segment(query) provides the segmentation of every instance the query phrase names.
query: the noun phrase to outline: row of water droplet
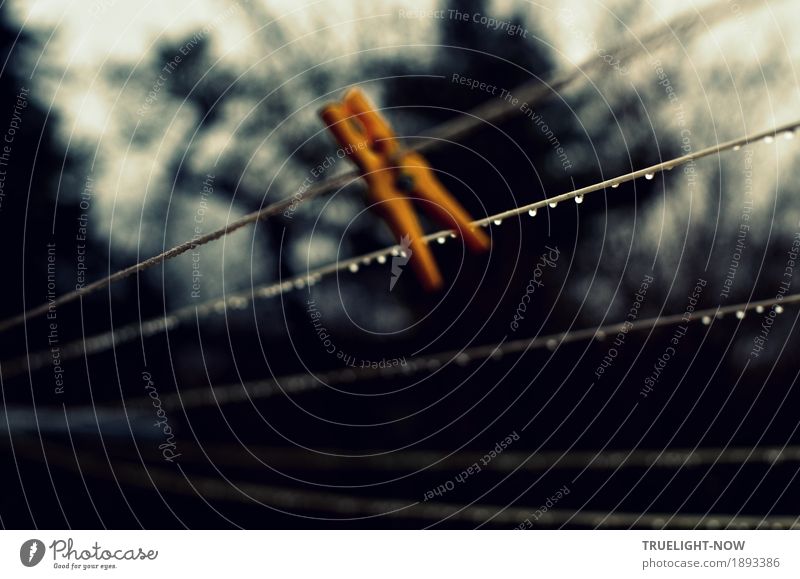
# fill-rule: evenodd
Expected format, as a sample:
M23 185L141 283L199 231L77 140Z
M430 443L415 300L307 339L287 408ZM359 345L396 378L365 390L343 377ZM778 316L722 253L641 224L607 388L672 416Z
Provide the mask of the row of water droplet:
M766 144L771 144L775 142L775 137L778 135L768 135L762 138L762 142ZM795 135L793 130L787 130L782 133L784 140L789 140L793 139ZM734 151L737 151L741 149L742 145L735 145L733 148Z
M300 279L293 282L285 282L276 286L270 286L264 290L273 292L277 291L269 288L278 288L277 293L281 293L283 287L287 291L293 288L302 287L306 285L311 285L315 282L311 280L304 281ZM371 263L373 256L367 256L360 259L347 261L347 269L352 273L358 273L361 265L367 265ZM483 227L487 227L491 224L499 227L503 222L503 218L490 218L479 223ZM391 255L406 257L406 252L394 246L390 251ZM386 253L375 256L376 261L380 264L384 264L387 260ZM786 140L794 138L794 130L787 130L782 133ZM447 235L440 235L435 238L437 243L441 245L447 242ZM618 188L620 184L631 179L624 178L611 183L611 188ZM768 135L762 138L762 142L771 143L775 141L775 135ZM581 194L573 197L576 204L582 204L585 196ZM537 208L527 209L528 216L533 217L537 216ZM644 174L645 180L653 180L655 176L654 171ZM557 200L546 204L551 208L556 208L558 204ZM740 150L742 145L735 145L732 150ZM451 232L448 237L455 238L455 233ZM666 167L666 170L670 170L674 167Z
M740 320L744 319L746 316L746 309L742 309L735 312L735 317ZM706 315L701 318L701 322L705 325L710 325L713 316ZM779 315L784 312L783 306L776 304L772 307L774 312ZM757 314L762 314L766 311L763 305L759 305L754 308ZM723 318L724 314L718 312L714 317L718 319Z
M326 273L318 270L290 280L271 284L257 288L253 295L262 298L270 298L293 290L312 286L319 282ZM406 251L396 246L385 252L343 262L351 273L359 273L361 265L369 265L374 260L379 264L386 264L388 255L407 257ZM218 300L199 308L201 314L206 313L210 310L220 313L226 308L235 309L244 309L249 304L249 299L241 294ZM499 227L503 222L503 218L495 218L480 223L484 228L492 224ZM440 235L435 238L439 245L446 243L448 237L453 238L457 237L453 231L446 235ZM786 130L781 133L784 139L789 140L795 137L793 130ZM767 135L760 140L768 144L775 142L777 135ZM629 180L629 178L624 178L611 183L611 188L618 188L620 184ZM576 204L583 204L584 195L577 195L573 198ZM531 208L526 211L530 217L535 217L537 213L537 208ZM651 172L644 175L646 180L653 180L656 174ZM704 324L710 324L711 318L706 315L702 320ZM546 203L551 208L557 208L558 201ZM738 319L743 319L745 312L740 310L736 315ZM735 152L741 149L742 145L736 145L732 148ZM776 313L781 313L783 309L779 306L775 306ZM756 308L757 313L763 313L763 306ZM344 265L331 269L342 269ZM673 168L667 167L667 171Z

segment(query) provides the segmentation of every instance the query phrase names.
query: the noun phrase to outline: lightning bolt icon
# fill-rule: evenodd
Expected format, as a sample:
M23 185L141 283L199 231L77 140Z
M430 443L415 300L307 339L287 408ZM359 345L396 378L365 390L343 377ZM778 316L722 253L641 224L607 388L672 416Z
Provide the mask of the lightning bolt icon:
M33 542L30 547L29 556L29 562L31 562L34 556L38 550L38 544L35 542Z
M390 291L392 290L403 271L403 267L408 263L412 253L410 248L411 242L410 235L407 234L401 237L401 251L399 256L395 256L392 258L390 286Z

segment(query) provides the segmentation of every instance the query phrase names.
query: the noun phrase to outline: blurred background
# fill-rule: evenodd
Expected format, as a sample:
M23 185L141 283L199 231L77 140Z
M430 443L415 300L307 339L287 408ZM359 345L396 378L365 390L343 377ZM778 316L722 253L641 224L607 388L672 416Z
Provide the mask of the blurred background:
M265 298L252 289L396 243L386 225L367 205L357 182L198 248L0 335L2 493L0 521L6 528L229 528L608 527L735 524L800 514L795 486L798 469L797 308L775 317L760 355L752 352L769 312L693 324L674 342L676 326L630 333L490 356L458 355L465 348L625 322L635 303L638 319L684 313L701 278L697 307L709 308L797 292L791 252L800 228L797 139L788 134L665 172L491 225L492 251L470 255L457 238L431 246L447 283L444 292L425 293L409 266L390 291L391 260L336 272L312 285ZM402 137L420 143L432 128L530 86L543 87L544 98L503 121L482 127L425 155L448 189L478 219L798 119L797 12L790 1L521 2L517 0L308 2L208 0L169 4L100 0L91 2L5 2L0 8L0 127L6 148L0 226L4 258L0 317L13 315L301 191L302 186L351 171L316 114L321 106L357 84L377 103ZM516 328L510 325L533 277L541 281ZM398 360L396 371L364 373L351 367ZM413 367L419 356L438 360Z

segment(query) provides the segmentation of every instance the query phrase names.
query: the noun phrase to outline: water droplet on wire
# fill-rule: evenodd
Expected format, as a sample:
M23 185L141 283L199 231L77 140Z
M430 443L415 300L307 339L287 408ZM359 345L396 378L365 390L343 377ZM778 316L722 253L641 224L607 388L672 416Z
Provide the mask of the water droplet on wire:
M777 304L774 308L776 314L781 314L784 312L784 308L782 306L778 305Z
M709 316L703 316L701 321L703 325L709 325L711 322L711 317Z
M619 187L620 183L618 182L614 183L612 183L611 188L615 189Z
M387 260L386 256L385 255L381 255L377 257L377 260L379 264L385 264Z
M581 204L583 201L583 195L577 195L574 199L576 204Z
M765 144L770 144L774 142L774 136L770 135L766 135L763 140Z
M502 220L500 219L496 219L493 221L494 225L498 226L502 224Z
M746 311L740 310L736 312L736 318L740 320L745 318L745 312Z
M645 179L649 180L653 180L655 176L655 174L653 173L649 173L645 174Z
M276 293L275 285L274 287L273 285L262 288L256 292L258 297L267 298L274 296Z
M228 303L229 307L233 309L243 309L247 306L248 300L245 298L237 296L229 298Z
M762 305L758 305L756 308L756 312L760 314L762 314L765 310L763 306Z
M348 268L350 272L355 273L359 271L359 267L357 263L353 263L349 264Z
M440 244L444 244L446 240L447 239L443 236L441 236L437 238L437 243Z
M556 202L551 202L548 204L550 208L554 208L556 207L558 203Z

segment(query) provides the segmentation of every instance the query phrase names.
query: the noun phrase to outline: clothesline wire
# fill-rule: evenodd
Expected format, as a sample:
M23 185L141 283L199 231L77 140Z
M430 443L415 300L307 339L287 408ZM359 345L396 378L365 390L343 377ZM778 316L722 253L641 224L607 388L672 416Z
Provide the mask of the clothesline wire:
M522 451L506 451L498 455L485 465L485 470L510 471L518 469L526 471L537 471L553 469L574 470L580 469L611 470L622 468L691 468L720 465L800 463L800 446L767 446L763 447L751 447L679 449L652 449L599 451L550 451L533 453ZM459 470L480 460L486 453L478 451L462 451L450 454L434 450L402 451L387 453L368 451L363 456L342 458L336 451L323 449L312 452L299 452L291 448L248 446L245 451L238 445L219 444L204 446L203 452L188 445L181 445L183 460L189 462L211 459L217 464L240 467L255 466L260 459L271 466L307 470L321 470L341 468L348 464L354 467L390 471L402 471L411 469L442 470Z
M484 465L484 469L501 472L521 470L525 471L560 470L611 470L636 468L681 469L726 465L765 464L772 465L800 463L800 445L773 446L758 446L643 449L589 450L566 451L552 450L535 452L507 450ZM373 447L358 454L341 455L341 449L321 448L310 451L284 447L253 445L214 443L196 446L193 441L175 441L180 450L183 463L201 463L212 460L215 464L237 467L251 467L259 463L282 469L317 470L340 469L347 466L378 471L402 471L411 470L442 471L459 470L485 457L485 451L474 448L452 452L437 449L404 450L389 452ZM136 433L139 421L150 423L153 414L146 409L124 413L113 409L105 410L96 406L74 407L53 410L41 409L37 411L38 426L49 432L73 432L84 434L90 429L101 428L109 445L115 439L107 425L125 420L128 426L119 429L122 441L127 440L132 430ZM29 408L13 407L6 408L7 427L10 433L27 433L38 427L29 417L32 412Z
M209 388L195 388L174 393L161 394L161 405L167 409L175 409L218 405L274 396L296 394L342 384L348 384L364 380L381 379L398 376L409 376L419 372L437 370L446 364L454 363L460 366L478 360L499 359L507 355L545 348L552 350L565 344L592 339L603 340L616 336L620 332L630 333L644 330L700 321L710 326L714 321L730 315L744 315L752 311L769 316L768 308L774 308L777 316L783 311L783 307L800 303L800 293L784 296L698 310L688 314L684 313L640 319L632 322L614 323L592 328L573 330L531 338L526 338L425 355L408 358L405 365L382 368L346 368L312 374L306 373L288 375L264 380L216 386ZM125 400L125 404L132 406L146 406L152 402L146 397Z
M0 333L22 324L28 319L44 315L51 310L62 306L203 245L221 238L246 226L281 213L291 206L299 204L341 188L357 179L358 174L355 170L344 174L328 178L311 187L301 195L288 197L232 221L223 227L179 244L168 250L111 274L16 315L0 321ZM522 113L521 108L501 100L489 101L469 113L449 121L431 130L408 148L421 152L433 150L470 133L493 122L498 122ZM700 11L680 15L670 24L656 28L639 39L628 41L621 41L615 49L622 59L636 53L637 47L660 42L680 31L686 32L702 23L706 25L732 16L734 12L728 8L723 1ZM563 88L585 75L586 71L598 67L604 61L596 58L588 60L570 71L558 74L547 81L533 80L515 89L515 94L530 105L536 104L550 94ZM749 6L755 5L752 0L743 3Z
M433 527L441 521L482 524L490 520L492 525L517 527L529 520L533 526L548 527L565 525L596 528L704 529L759 529L797 528L799 518L790 516L736 516L708 513L701 515L582 511L552 509L542 512L539 507L504 507L480 504L457 504L444 502L360 497L333 492L291 489L246 481L236 481L192 474L177 465L177 471L129 462L112 464L84 455L78 457L74 451L66 448L44 454L45 448L15 443L15 447L29 456L84 474L100 478L109 478L145 489L187 496L204 501L217 500L237 502L281 512L289 516L309 516L297 514L323 512L341 517L314 517L321 520L338 521L372 518L397 518L427 521Z
M225 298L216 298L197 305L185 306L169 314L143 322L135 322L118 329L70 342L61 346L59 354L61 361L101 352L140 336L149 337L173 328L181 321L225 312L227 308L240 309L246 306L252 298L270 298L317 283L322 278L345 269L356 270L362 265L386 259L389 255L397 255L404 249L396 244L365 254L333 262L287 280L270 283L245 291L231 293ZM715 145L659 163L536 202L500 212L472 222L472 226L488 226L499 221L527 213L532 214L545 207L554 207L560 202L616 187L623 183L643 177L650 178L659 173L727 150L738 150L749 144L767 139L773 139L779 135L794 136L794 131L800 127L800 119L790 123ZM48 349L0 363L4 376L11 377L52 364L52 351ZM425 236L420 240L425 243L456 236L453 230L442 230Z

